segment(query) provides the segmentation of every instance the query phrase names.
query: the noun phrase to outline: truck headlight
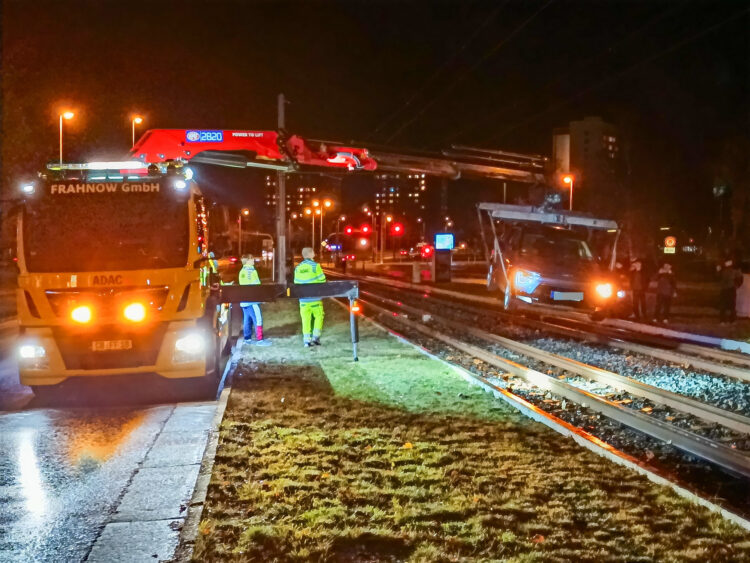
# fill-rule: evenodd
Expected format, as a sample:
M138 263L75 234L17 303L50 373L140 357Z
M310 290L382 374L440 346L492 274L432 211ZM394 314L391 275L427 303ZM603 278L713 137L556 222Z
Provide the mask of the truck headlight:
M85 305L83 305L74 308L71 312L71 316L72 320L80 324L86 324L90 322L92 318L92 311L90 307Z
M609 299L613 294L613 288L611 283L601 283L596 286L595 290L599 297L606 299Z
M132 322L140 322L144 320L146 316L146 310L143 304L137 302L129 304L125 307L123 313L126 319Z
M19 366L26 369L44 369L48 367L49 363L45 348L38 344L28 344L23 344L18 347Z
M206 340L203 334L197 331L193 331L177 338L174 346L173 363L184 363L200 361L204 359L206 348Z
M515 288L521 292L529 294L533 293L538 286L541 280L541 276L539 274L519 269L515 271L513 279Z

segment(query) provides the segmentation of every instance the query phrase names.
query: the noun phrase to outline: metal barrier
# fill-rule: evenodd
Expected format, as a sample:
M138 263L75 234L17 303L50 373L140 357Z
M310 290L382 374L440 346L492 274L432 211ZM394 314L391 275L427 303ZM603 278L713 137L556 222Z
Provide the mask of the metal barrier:
M357 313L353 310L353 305L359 297L358 282L353 280L337 280L323 283L311 284L289 284L235 285L213 285L211 299L217 305L221 303L238 304L242 302L268 302L283 298L326 298L345 297L349 299L350 328L353 356L354 361L358 361L358 346L359 338Z

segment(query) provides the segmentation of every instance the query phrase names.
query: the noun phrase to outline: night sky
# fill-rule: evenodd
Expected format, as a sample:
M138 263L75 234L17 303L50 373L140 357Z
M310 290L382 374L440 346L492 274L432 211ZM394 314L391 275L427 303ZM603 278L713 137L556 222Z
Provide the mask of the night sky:
M274 129L276 121L276 94L283 91L289 99L287 129L306 136L434 149L454 143L550 154L552 129L588 115L600 115L618 125L629 148L634 202L686 221L702 221L710 204L715 162L726 143L748 139L750 128L750 21L747 2L618 2L565 0L418 2L139 2L75 1L39 2L5 0L3 14L3 186L7 190L57 154L57 114L64 105L76 111L76 118L66 125L66 160L80 160L123 155L130 147L130 114L144 114L147 127ZM246 190L249 181L234 174L229 181Z

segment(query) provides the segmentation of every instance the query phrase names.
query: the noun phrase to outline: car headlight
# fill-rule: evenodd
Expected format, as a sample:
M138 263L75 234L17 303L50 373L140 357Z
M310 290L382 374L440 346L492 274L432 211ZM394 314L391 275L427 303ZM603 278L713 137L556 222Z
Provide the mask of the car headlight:
M606 299L609 299L613 294L613 289L611 283L601 283L596 286L595 290L599 297Z
M519 291L529 294L533 293L540 283L541 279L540 275L534 272L530 272L523 270L516 270L513 279L515 288Z
M49 363L45 347L38 344L27 343L19 346L18 350L19 366L26 369L44 369L48 367Z
M194 331L177 338L174 346L173 363L184 363L200 361L204 359L206 348L206 338L199 331Z

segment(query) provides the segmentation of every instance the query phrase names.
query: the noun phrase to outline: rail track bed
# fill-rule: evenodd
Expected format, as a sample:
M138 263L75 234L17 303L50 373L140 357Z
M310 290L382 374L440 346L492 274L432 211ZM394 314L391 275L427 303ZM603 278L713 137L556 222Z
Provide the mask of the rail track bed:
M572 338L551 337L541 333L541 329L509 323L507 317L498 317L492 309L482 309L420 293L364 283L363 300L369 314L377 315L383 323L402 333L406 325L409 339L448 361L457 364L493 384L507 389L542 409L584 430L706 498L719 499L720 504L739 514L750 515L750 496L747 491L750 474L750 420L747 416L747 384L724 375L687 372L685 366L670 365L651 357L608 348L604 344L582 343Z

